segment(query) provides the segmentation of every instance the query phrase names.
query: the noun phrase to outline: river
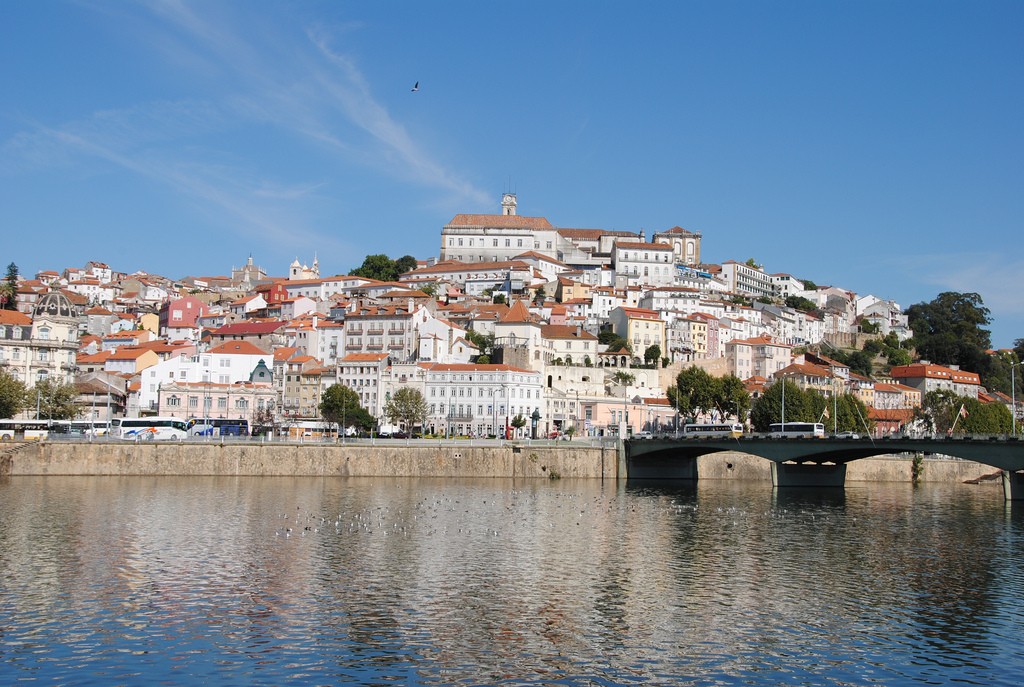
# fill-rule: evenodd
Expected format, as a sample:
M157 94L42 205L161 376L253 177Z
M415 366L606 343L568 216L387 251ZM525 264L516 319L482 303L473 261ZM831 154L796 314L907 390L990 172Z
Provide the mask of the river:
M927 684L1020 685L1024 676L1020 639L1024 634L1024 507L1005 503L998 485L861 484L834 491L775 491L766 483L706 479L695 485L642 486L593 481L174 477L12 477L0 482L0 683L34 685L640 685L922 685Z

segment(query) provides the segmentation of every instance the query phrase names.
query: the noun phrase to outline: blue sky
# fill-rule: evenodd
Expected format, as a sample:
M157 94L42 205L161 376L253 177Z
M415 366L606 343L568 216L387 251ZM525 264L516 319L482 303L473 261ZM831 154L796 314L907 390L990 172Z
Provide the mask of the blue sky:
M1024 211L1024 2L512 2L171 2L11 0L0 4L0 215L3 263L16 262L24 274L102 261L121 271L143 270L172 277L225 274L251 256L273 275L284 275L291 260L319 257L322 274L346 273L370 253L424 258L438 253L441 227L457 213L498 212L501 192L516 191L521 215L545 217L559 227L657 231L678 225L703 234L703 258L713 262L754 258L769 270L893 299L905 307L947 290L979 292L993 315L993 344L1003 347L1024 336Z

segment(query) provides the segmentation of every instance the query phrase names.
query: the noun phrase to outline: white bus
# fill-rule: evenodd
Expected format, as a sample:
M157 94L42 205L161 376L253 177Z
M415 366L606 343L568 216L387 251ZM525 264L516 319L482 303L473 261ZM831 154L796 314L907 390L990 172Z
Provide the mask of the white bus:
M83 437L94 437L107 436L110 432L110 423L106 421L72 420L54 420L50 428L50 439L57 435L62 435L68 438Z
M693 423L684 425L683 430L684 436L691 437L696 437L719 438L726 437L737 438L742 436L744 432L744 428L742 424L737 422L731 423L728 422L724 423Z
M47 438L50 425L50 420L30 420L0 419L0 441L36 441Z
M824 438L825 434L824 423L794 422L787 422L785 423L774 423L770 425L770 436L777 438Z
M169 417L141 417L133 418L113 419L111 434L125 440L149 441L156 440L172 440L181 441L188 436L188 423L184 419Z

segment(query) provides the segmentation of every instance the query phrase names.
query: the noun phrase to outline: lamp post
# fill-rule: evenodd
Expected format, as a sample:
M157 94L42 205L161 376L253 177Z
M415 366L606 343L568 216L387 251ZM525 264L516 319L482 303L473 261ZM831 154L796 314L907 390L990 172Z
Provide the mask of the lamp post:
M531 416L532 426L532 438L537 440L538 423L541 417L539 409L535 408Z
M1011 372L1011 412L1012 432L1012 436L1016 437L1016 412L1015 389L1015 371L1016 367L1020 366L1021 362L1016 363L1010 362Z

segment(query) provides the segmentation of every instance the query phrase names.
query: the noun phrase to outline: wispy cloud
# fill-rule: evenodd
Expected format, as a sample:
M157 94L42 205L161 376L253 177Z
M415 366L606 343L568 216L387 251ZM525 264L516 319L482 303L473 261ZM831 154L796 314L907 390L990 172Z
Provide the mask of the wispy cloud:
M2 144L7 172L18 166L78 165L85 169L96 159L163 185L204 208L204 212L233 218L225 227L244 235L254 229L273 242L305 240L324 249L339 243L334 230L320 229L304 202L324 203L318 193L338 185L333 174L349 175L354 167L417 187L443 191L456 203L485 203L488 196L434 158L378 100L355 60L331 45L333 39L359 28L352 24L339 25L334 32L289 23L251 25L260 15L213 16L226 6L171 0L159 0L135 6L94 6L130 26L141 44L178 69L193 69L196 81L207 82L206 95L174 101L144 102L128 108L103 110L73 121L55 124L26 124L25 129ZM278 162L279 149L262 149L261 129L307 145L300 155L319 158L319 163L299 166L303 179ZM232 135L252 137L241 149L218 140Z
M1024 300L1018 296L1024 289L1024 260L1013 255L990 252L969 252L971 253L915 255L914 270L921 282L933 285L944 291L973 292L980 294L985 304L993 313L1017 316L1024 315Z

